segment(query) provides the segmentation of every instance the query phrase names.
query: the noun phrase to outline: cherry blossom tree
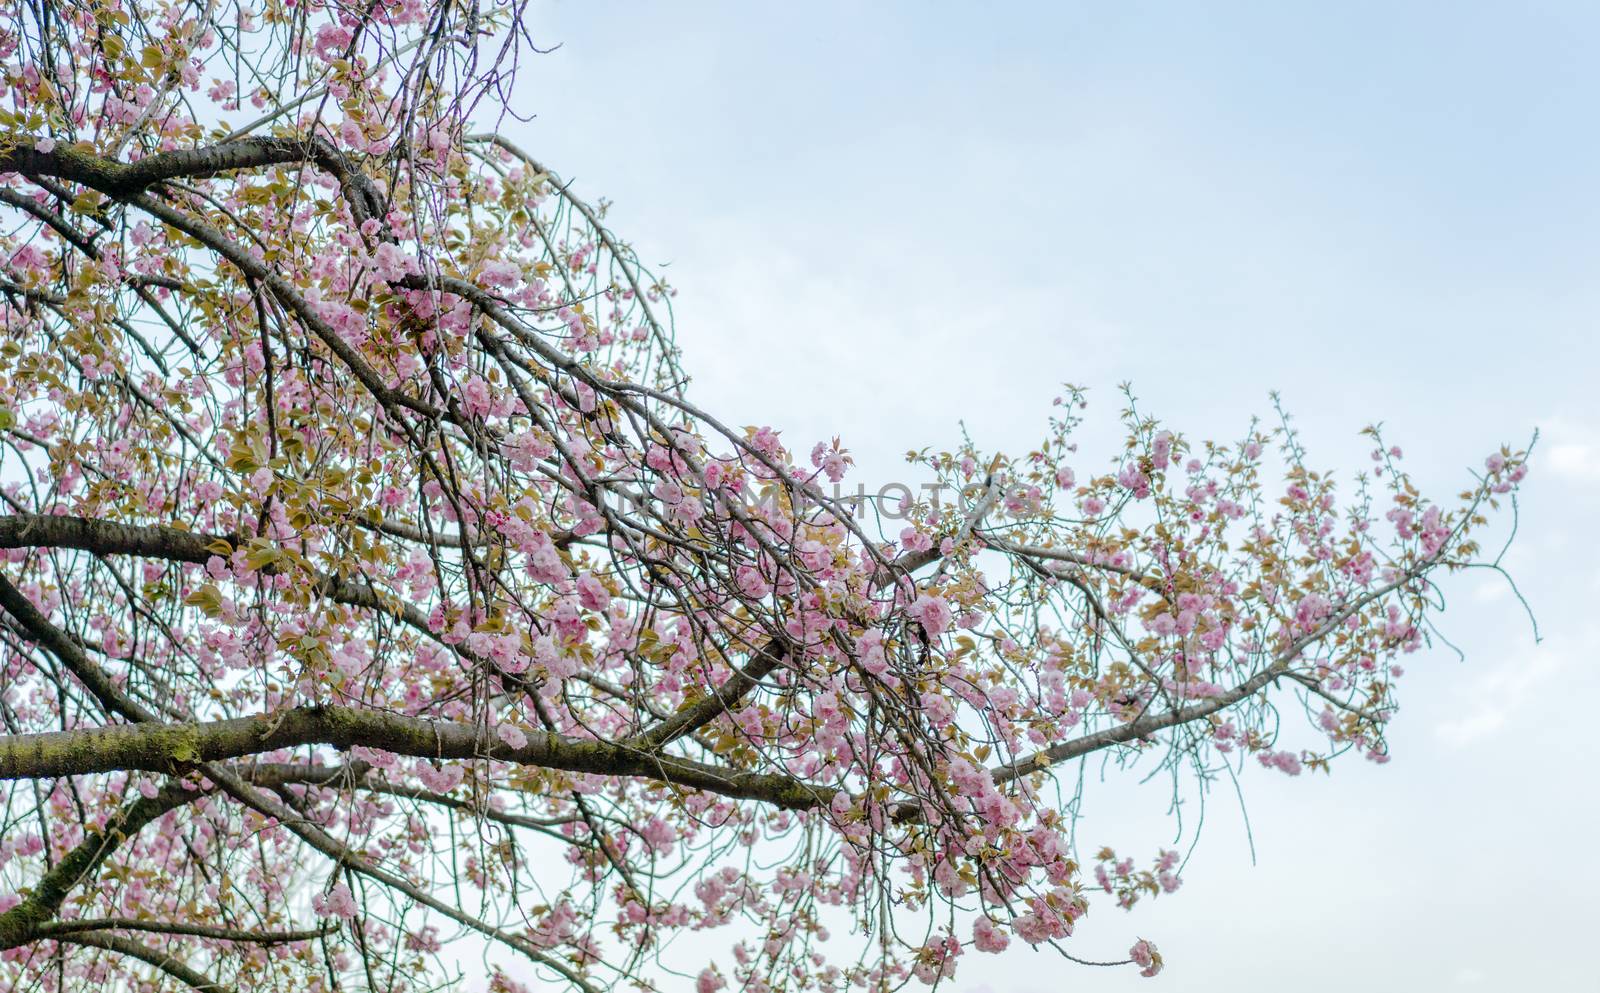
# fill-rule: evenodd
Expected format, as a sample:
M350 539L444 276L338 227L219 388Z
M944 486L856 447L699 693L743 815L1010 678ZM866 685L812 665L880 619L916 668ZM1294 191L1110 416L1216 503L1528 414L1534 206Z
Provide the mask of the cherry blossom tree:
M1424 499L1376 430L1372 463L1343 484L1310 467L1287 420L1253 424L1229 444L1194 441L1126 404L1126 445L1095 460L1076 449L1083 393L1065 389L1032 452L1008 456L964 443L912 454L931 486L890 507L841 497L853 460L838 438L793 451L775 429L726 422L692 402L672 330L671 292L556 174L502 134L512 72L539 50L519 4L508 0L28 0L0 14L0 779L0 984L9 989L429 990L484 981L461 975L457 948L490 955L492 989L884 990L951 977L964 956L1046 943L1071 959L1080 917L1179 887L1176 848L1124 855L1077 830L1082 764L1203 786L1249 762L1294 775L1350 754L1384 762L1401 657L1424 644L1445 572L1498 564L1476 545L1491 512L1524 476L1525 453L1501 448L1446 502ZM1153 976L1161 955L1141 939L1120 963Z

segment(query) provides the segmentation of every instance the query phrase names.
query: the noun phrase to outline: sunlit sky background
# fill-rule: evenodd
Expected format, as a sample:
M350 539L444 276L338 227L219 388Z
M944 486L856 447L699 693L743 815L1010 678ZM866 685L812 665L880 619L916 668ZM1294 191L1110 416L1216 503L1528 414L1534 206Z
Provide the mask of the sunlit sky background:
M1442 647L1410 661L1388 767L1343 762L1332 776L1290 778L1253 767L1242 779L1256 862L1232 791L1216 794L1183 890L1127 914L1099 905L1072 943L1084 958L1121 957L1136 934L1156 940L1170 964L1162 979L1076 967L1017 943L1002 957L967 955L954 987L960 993L1052 993L1061 989L1302 990L1598 989L1591 954L1595 924L1600 593L1600 349L1598 345L1600 6L1592 4L704 3L672 3L544 2L533 9L533 33L557 52L525 62L516 108L535 119L506 128L586 195L615 200L611 224L678 285L677 324L699 401L733 423L772 423L796 449L841 434L869 484L904 479L907 448L954 445L963 419L980 446L1023 451L1038 440L1061 381L1092 388L1084 464L1110 457L1119 382L1131 380L1145 407L1192 436L1235 438L1280 389L1320 467L1359 471L1367 461L1361 426L1380 419L1428 490L1450 496L1492 447L1543 432L1509 564L1538 615L1542 644L1504 584L1485 574L1452 579L1443 630L1468 658ZM1087 841L1163 840L1165 792L1111 789L1090 805L1079 835Z

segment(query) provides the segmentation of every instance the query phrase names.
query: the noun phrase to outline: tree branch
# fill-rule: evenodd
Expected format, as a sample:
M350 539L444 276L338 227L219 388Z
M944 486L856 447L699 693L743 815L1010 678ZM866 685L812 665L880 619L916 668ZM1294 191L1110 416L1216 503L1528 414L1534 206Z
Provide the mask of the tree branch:
M338 930L338 925L329 923L317 928L292 931L268 931L260 932L190 923L118 918L53 921L41 925L36 932L36 937L42 939L59 939L89 931L134 930L162 934L198 937L213 940L271 945L313 940Z
M419 758L456 759L489 759L520 765L598 775L636 777L792 809L807 809L827 803L837 790L778 774L735 770L673 756L657 755L609 742L572 738L550 733L531 733L526 745L515 749L481 726L338 706L305 707L248 717L208 722L144 723L0 737L0 779L26 779L134 770L171 773L214 762L309 745L323 745L343 749L361 746Z
M382 200L369 180L325 138L251 137L204 147L160 152L129 163L99 156L72 145L57 144L49 151L39 151L35 136L12 133L0 139L0 173L13 172L32 177L50 176L75 182L124 200L158 183L181 178L200 178L269 166L311 162L337 177L343 187L356 194L350 198L357 223L382 211Z
M1286 663L1276 662L1246 681L1219 695L1188 706L1139 719L1129 723L1066 741L991 769L994 781L998 786L1024 775L1117 744L1140 739L1164 729L1202 719L1243 700L1263 688L1274 679L1286 673Z
M170 527L133 525L100 519L66 515L28 514L0 515L0 548L71 548L103 555L131 555L204 565L217 552L210 547L220 540L236 546L238 539L230 535L215 535L178 530Z
M173 783L159 790L155 797L140 797L113 814L101 829L87 833L84 839L44 874L26 898L0 916L0 950L12 948L39 937L39 929L52 919L69 893L81 883L92 876L115 849L153 820L202 796L204 791Z
M127 938L108 933L93 931L60 935L55 939L62 942L103 949L143 961L195 990L211 993L232 993L232 988L224 985L193 969L176 957Z

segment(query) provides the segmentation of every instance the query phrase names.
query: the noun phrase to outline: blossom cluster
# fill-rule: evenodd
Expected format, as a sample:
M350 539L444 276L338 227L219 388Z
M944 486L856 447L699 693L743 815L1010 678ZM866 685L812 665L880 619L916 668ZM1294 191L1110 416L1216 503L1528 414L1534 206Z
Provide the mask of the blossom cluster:
M145 980L155 957L241 989L437 989L446 934L470 932L515 954L491 989L648 987L672 967L675 934L722 931L729 952L689 968L699 991L849 990L946 981L966 954L1070 942L1094 904L1127 906L1181 886L1178 851L1159 850L1146 870L1106 847L1085 870L1074 809L1058 791L1086 761L1186 770L1198 784L1247 760L1292 775L1350 752L1383 762L1402 658L1424 646L1436 575L1474 563L1488 512L1524 480L1526 453L1497 450L1459 502L1429 502L1374 431L1377 466L1348 489L1309 467L1288 422L1223 443L1195 441L1127 406L1125 447L1098 463L1077 452L1082 392L1067 391L1033 452L923 451L914 455L959 502L908 493L887 530L836 494L854 467L843 438L794 446L775 425L732 426L691 402L671 327L672 289L643 268L594 207L513 142L471 126L527 40L519 8L449 2L204 4L92 0L42 23L9 13L0 22L0 400L4 639L0 646L0 713L10 734L65 735L59 755L0 738L11 782L0 854L0 977L22 988ZM96 765L95 735L112 726L150 751ZM100 938L128 919L183 925L130 938ZM843 929L870 936L871 954L826 953ZM1146 976L1163 967L1153 944L1140 939L1126 960ZM1305 711L1297 737L1279 710Z

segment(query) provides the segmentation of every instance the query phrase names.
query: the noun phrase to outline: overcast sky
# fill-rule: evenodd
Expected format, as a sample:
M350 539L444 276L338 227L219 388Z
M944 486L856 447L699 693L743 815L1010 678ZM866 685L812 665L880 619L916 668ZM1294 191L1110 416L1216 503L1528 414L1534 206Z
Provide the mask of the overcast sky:
M1476 575L1451 581L1443 630L1468 658L1441 647L1409 662L1390 765L1341 764L1330 778L1250 770L1243 783L1256 864L1237 801L1217 795L1183 890L1127 914L1099 905L1073 940L1078 955L1120 958L1136 934L1155 940L1170 963L1162 979L1073 967L1016 943L1007 955L964 957L959 993L1053 993L1064 988L1208 991L1525 989L1594 991L1598 718L1600 391L1600 227L1600 7L1593 4L860 4L590 3L537 5L533 31L559 51L525 63L517 108L537 118L507 128L586 196L615 200L611 224L678 285L677 324L699 402L731 422L778 426L794 449L841 434L869 483L900 480L907 448L954 445L963 419L981 447L1022 450L1038 441L1059 382L1092 387L1086 462L1108 455L1118 382L1132 381L1145 407L1192 436L1236 437L1276 388L1297 416L1317 466L1360 470L1367 450L1357 430L1380 419L1432 493L1452 495L1491 448L1543 432L1510 565L1539 616L1542 645L1504 585ZM1164 793L1110 791L1091 804L1079 836L1098 843L1163 829Z

